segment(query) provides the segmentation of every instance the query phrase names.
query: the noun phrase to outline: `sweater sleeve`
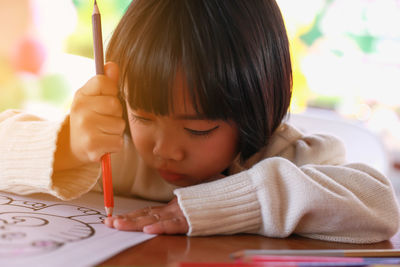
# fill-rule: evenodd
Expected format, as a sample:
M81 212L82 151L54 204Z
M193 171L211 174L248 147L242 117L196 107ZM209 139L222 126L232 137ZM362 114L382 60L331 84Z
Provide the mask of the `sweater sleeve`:
M47 193L64 200L75 198L89 191L95 184L97 180L99 172L99 164L92 164L83 166L79 168L63 171L53 172L53 164L59 130L63 124L63 121L57 122L47 121L32 115L27 114L14 110L8 110L0 114L0 190L6 191L18 194Z
M189 224L189 235L196 236L203 235L245 233L256 233L270 237L286 237L293 233L312 238L331 241L354 243L371 243L387 240L397 232L399 225L399 211L394 191L388 179L375 170L363 164L337 164L339 158L344 158L341 143L335 143L335 139L324 140L323 135L299 140L294 145L296 149L289 153L294 156L291 160L281 157L270 157L260 161L249 169L213 182L175 190L174 192ZM321 149L324 144L328 144L330 148Z

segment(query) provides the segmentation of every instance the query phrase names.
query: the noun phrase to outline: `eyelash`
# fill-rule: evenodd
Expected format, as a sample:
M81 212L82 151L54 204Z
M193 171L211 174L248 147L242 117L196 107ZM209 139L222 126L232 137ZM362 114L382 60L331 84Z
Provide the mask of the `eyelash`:
M138 120L139 121L143 123L148 123L152 121L152 120L147 118L135 115L132 115L132 121Z
M213 128L205 131L200 131L187 128L183 128L187 131L192 135L195 136L200 136L205 137L209 136L212 132L218 128L220 127L218 125Z
M184 128L187 132L193 136L198 137L205 137L209 136L212 132L218 128L219 128L219 124L211 129L203 131L195 130L188 128ZM151 119L135 115L132 115L132 119L133 121L137 120L141 122L142 123L149 123L153 121Z

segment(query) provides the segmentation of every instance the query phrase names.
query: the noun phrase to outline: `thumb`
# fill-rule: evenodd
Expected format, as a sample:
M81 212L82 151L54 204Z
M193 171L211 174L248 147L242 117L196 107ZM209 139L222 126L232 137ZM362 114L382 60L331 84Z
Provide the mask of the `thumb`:
M119 79L119 68L117 64L113 62L107 62L104 66L104 71L105 75L113 81L117 85L118 85Z

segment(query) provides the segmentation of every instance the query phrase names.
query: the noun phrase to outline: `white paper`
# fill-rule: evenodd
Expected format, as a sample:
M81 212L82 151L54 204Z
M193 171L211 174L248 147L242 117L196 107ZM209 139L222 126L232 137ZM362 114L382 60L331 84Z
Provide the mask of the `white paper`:
M105 218L103 197L100 193L92 192L74 201L64 202L47 195L39 194L28 196L22 196L0 192L0 266L92 266L100 263L121 251L152 238L156 235L150 235L139 232L125 232L109 228L100 222ZM135 210L156 203L141 200L116 197L114 215Z

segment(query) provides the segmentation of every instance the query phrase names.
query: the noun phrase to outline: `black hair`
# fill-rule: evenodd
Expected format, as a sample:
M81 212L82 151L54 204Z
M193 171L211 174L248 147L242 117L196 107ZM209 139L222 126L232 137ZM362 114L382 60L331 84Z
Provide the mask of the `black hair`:
M192 102L197 112L209 119L231 120L237 125L239 132L239 150L241 159L245 160L267 144L270 137L279 125L286 114L290 103L292 82L292 73L288 39L280 10L274 0L134 0L128 8L112 36L107 49L107 60L116 62L121 68L121 93L132 109L140 109L160 115L170 115L173 98L172 91L177 72L182 69Z

